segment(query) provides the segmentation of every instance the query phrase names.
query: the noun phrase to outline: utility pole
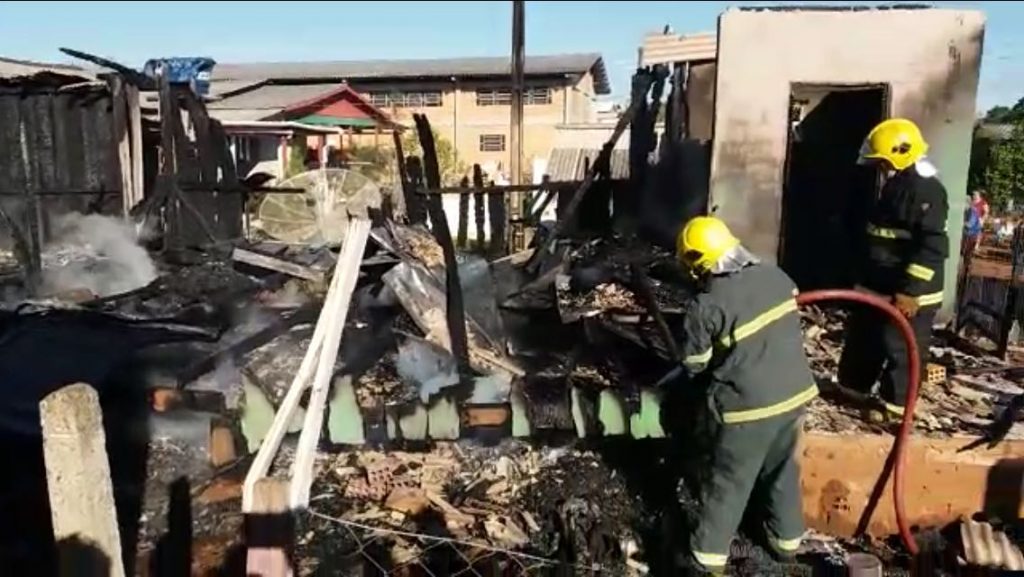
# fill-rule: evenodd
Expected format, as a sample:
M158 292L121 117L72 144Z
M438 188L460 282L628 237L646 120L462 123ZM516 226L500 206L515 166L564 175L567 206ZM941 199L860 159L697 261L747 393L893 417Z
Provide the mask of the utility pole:
M524 87L525 41L524 0L513 0L512 46L511 59L512 83L511 106L510 147L511 154L510 158L511 184L516 185L522 184L522 166L523 156L522 145L523 99ZM518 212L519 207L515 207L512 212Z
M525 5L524 0L513 0L512 44L511 59L512 84L511 99L510 139L510 180L513 185L523 184L523 112L525 49L525 23L524 19ZM513 222L518 222L522 215L522 193L516 192L509 196L510 205L508 213ZM519 249L517 240L522 238L521 223L507 228L509 236L506 246L513 251Z

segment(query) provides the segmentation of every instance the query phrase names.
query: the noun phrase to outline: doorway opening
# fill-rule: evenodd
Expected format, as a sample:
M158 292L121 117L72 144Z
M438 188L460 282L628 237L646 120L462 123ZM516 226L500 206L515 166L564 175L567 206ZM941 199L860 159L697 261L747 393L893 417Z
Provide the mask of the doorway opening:
M857 163L862 142L872 127L888 115L888 91L885 85L839 86L835 85L795 84L791 86L788 133L788 143L782 204L782 220L779 261L802 290L849 287L855 282L856 263L865 240L864 233L870 208L878 193L880 181L876 170Z

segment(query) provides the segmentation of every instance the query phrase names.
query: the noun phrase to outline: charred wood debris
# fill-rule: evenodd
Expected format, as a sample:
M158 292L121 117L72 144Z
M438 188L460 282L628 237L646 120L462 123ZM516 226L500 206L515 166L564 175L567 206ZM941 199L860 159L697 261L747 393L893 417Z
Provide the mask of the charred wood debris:
M635 75L632 103L582 182L558 188L558 222L539 223L539 216L556 195L542 185L513 229L535 229L529 248L509 251L505 197L485 186L478 166L462 188L457 235L453 240L440 200L440 174L427 118L415 118L424 158L399 156L401 192L388 205L405 205L404 215L377 210L342 340L335 373L351 376L352 389L332 392L310 505L296 537L298 574L478 574L670 574L693 511L695 468L672 457L680 452L664 435L689 426L671 407L688 402L654 387L677 363L676 331L694 294L672 255L672 232L686 217L706 210L701 201L686 200L666 210L652 191L681 187L687 176L677 162L686 134L670 129L658 143L654 121L667 83L670 126L686 126L679 74L658 66ZM165 122L159 136L166 151L153 195L135 208L133 216L144 221L162 204L172 208L154 279L130 291L98 297L87 289L29 301L9 301L0 314L0 370L6 405L1 422L14 445L38 437L37 399L65 383L89 382L98 388L127 445L111 455L116 494L142 495L118 513L135 518L138 562L160 558L182 497L191 513L192 564L208 569L226 564L241 532L240 481L307 348L336 255L331 247L287 247L267 242L223 242L237 232L210 227L176 177L185 170L199 185L239 188L236 176L217 184L222 150L203 145L196 156L213 161L196 167L177 127ZM947 375L923 388L918 434L981 436L1019 390L1014 382L1024 369L967 347L957 336L938 333L931 352ZM836 434L883 431L828 394L842 344L842 310L803 310L807 352L827 394L812 404L807 429ZM819 567L841 569L844 544L821 535L811 540L800 575ZM758 576L783 571L746 540L735 551L736 572ZM630 181L626 187L610 178L610 150L630 127ZM177 117L180 102L205 124L204 109L179 88L160 84L162 115ZM478 251L461 251L470 217L482 232L485 209L496 226L488 244L478 237ZM64 247L43 252L40 268L96 258ZM182 247L183 227L205 241ZM274 470L286 470L291 451L278 455Z

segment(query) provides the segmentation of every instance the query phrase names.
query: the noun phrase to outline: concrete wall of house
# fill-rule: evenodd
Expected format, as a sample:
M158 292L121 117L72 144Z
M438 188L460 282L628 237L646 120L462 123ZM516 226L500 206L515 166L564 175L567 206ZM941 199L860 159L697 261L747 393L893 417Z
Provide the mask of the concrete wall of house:
M477 89L509 88L508 82L490 80L456 79L448 82L423 82L419 81L379 83L363 82L354 85L363 95L373 92L409 92L434 90L442 92L442 105L417 108L383 108L399 122L411 128L413 112L425 114L438 134L453 143L460 161L470 168L475 162L485 166L499 167L507 173L510 162L510 105L496 105L482 106L477 104ZM534 158L548 158L557 125L592 121L594 80L590 73L577 77L555 77L527 78L527 88L547 87L551 89L551 100L549 104L533 104L524 106L524 129L523 148L528 171ZM480 139L484 135L500 135L505 137L505 151L482 151ZM366 135L357 138L360 145L369 141ZM389 146L389 137L381 140Z
M792 83L883 84L889 86L891 115L908 117L919 123L931 145L930 156L949 192L951 251L946 273L946 308L950 307L955 285L958 252L984 29L984 15L975 11L893 9L876 11L728 11L720 17L713 153L710 195L720 214L752 249L772 260L777 256L787 138L788 102Z

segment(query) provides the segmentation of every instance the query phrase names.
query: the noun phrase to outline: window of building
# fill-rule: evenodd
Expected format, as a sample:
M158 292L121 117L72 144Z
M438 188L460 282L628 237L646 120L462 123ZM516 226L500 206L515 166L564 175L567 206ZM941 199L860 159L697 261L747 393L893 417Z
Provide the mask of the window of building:
M478 106L486 106L511 105L511 91L503 89L478 89L476 92L476 102Z
M480 143L479 148L481 152L501 152L505 151L506 136L502 134L482 134L480 137Z
M547 105L552 103L552 90L546 87L545 87L527 89L524 93L524 105Z
M378 91L369 93L369 101L375 106L382 108L408 108L441 107L443 102L442 93L438 91L387 92L385 91Z
M511 89L478 89L476 92L476 102L478 106L486 106L511 105ZM552 90L548 87L539 87L535 88L529 88L524 91L524 105L544 105L552 103Z

